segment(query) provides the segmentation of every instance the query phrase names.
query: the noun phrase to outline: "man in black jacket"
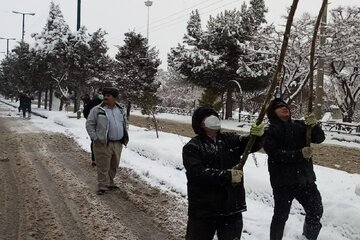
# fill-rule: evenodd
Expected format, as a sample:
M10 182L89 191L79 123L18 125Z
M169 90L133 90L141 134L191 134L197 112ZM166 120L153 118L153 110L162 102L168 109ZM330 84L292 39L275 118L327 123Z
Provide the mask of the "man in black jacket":
M92 108L93 108L98 105L102 103L103 99L103 95L101 93L97 93L92 100L86 102L86 104L84 101L84 107L83 114L85 118L86 119L87 119L90 112ZM93 146L93 142L92 140L90 145L91 151L91 156L92 164L91 164L94 168L96 165L94 153Z
M306 130L309 125L312 127L311 143L321 143L326 139L323 131L313 115L305 116L305 121L299 120L292 120L289 107L281 98L276 98L270 104L267 111L267 114L270 124L265 134L263 147L268 155L268 167L274 198L274 213L271 224L270 231L270 240L282 240L284 228L288 217L293 199L296 199L303 207L306 213L305 222L303 228L303 234L308 239L317 239L322 225L320 222L323 212L323 208L320 194L315 183L316 179L313 169L312 156L312 148L306 146Z
M246 211L245 192L243 181L243 171L231 169L238 163L248 141L249 137L242 137L234 133L224 133L220 132L221 125L219 117L217 113L214 109L206 107L200 107L194 113L192 117L192 126L194 131L197 135L186 144L183 149L183 163L186 169L188 192L188 220L186 236L186 240L212 240L216 232L218 240L240 240L242 229L242 212ZM254 125L251 129L251 134L261 136L264 131L264 124L258 126ZM258 140L252 150L253 152L259 150L259 144L260 140Z

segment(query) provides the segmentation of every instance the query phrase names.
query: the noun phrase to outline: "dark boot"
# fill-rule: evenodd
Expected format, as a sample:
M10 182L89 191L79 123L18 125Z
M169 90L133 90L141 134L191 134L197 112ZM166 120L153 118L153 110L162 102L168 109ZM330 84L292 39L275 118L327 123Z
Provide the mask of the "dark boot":
M307 239L312 240L316 240L318 236L322 226L321 223L311 224L304 223L303 230L303 234Z
M274 220L271 224L270 229L270 240L282 240L284 229L285 224L283 224L275 223Z

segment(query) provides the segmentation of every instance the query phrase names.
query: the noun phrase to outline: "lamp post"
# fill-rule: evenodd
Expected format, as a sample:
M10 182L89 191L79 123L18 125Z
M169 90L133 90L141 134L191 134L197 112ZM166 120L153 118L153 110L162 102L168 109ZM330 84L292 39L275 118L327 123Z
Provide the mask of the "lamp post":
M148 7L147 23L147 39L149 43L149 18L150 10L150 6L152 6L153 2L154 1L148 0L146 1L145 2L145 6Z
M7 50L6 55L8 58L9 50L9 41L12 40L17 40L14 38L6 38L0 37L1 40L6 40L7 44Z
M25 15L35 16L34 15L36 14L34 13L26 13L15 11L11 11L16 14L21 14L23 16L22 25L22 42L24 41L25 29Z

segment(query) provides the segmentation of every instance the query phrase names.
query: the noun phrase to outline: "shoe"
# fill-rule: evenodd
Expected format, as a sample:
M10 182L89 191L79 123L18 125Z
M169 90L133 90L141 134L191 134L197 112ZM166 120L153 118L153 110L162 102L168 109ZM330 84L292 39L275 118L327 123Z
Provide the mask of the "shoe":
M100 189L97 191L97 195L104 195L106 192L106 190Z
M96 167L97 166L95 161L92 161L91 165L92 167Z

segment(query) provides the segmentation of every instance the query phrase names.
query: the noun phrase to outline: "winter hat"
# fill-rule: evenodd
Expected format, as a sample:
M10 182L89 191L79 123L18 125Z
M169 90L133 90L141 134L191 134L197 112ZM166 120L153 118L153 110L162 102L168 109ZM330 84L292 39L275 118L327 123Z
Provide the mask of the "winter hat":
M213 108L209 107L198 107L194 112L192 118L192 127L195 133L199 135L204 134L205 134L204 130L201 126L203 119L211 115L213 115L219 118L219 116L218 114Z
M119 93L118 89L111 87L105 87L107 88L103 88L102 93L104 95L109 94L113 96L115 98L117 98L119 94Z
M285 106L289 111L290 113L290 109L288 105L283 99L279 98L274 98L270 103L267 110L267 116L270 121L271 121L278 118L277 117L275 113L275 110L280 107Z

